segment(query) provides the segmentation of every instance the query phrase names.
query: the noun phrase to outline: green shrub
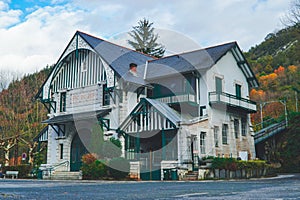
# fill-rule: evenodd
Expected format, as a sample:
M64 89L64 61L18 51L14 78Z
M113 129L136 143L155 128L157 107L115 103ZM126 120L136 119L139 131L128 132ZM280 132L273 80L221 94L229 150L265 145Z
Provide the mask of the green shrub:
M110 160L109 165L109 170L110 176L114 178L115 179L124 179L128 175L130 167L129 161L127 159L120 157L116 158L114 158Z
M212 159L212 168L215 169L224 169L228 170L233 171L240 169L262 169L266 167L267 167L267 165L265 161L259 160L253 160L247 161L237 160L233 158L221 158L217 157Z
M83 178L83 179L94 180L100 179L106 176L107 176L107 169L106 165L104 161L96 160L91 163L83 163L82 167L81 167Z

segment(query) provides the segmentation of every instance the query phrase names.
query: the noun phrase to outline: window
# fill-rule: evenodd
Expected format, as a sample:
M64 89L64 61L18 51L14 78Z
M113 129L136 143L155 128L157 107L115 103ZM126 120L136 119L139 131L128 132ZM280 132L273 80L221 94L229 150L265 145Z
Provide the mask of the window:
M62 92L60 98L60 112L65 112L66 110L66 92Z
M107 84L104 84L103 87L103 106L108 105L110 105L110 96L107 86Z
M132 136L127 136L127 148L129 149L126 149L126 154L127 152L126 158L129 160L133 160L135 157L135 149L136 141L136 137Z
M201 132L200 135L200 150L201 154L205 154L205 137L206 133L205 132Z
M235 138L238 138L239 136L239 131L240 133L239 126L239 120L238 119L234 119L234 128Z
M242 136L246 136L247 132L247 122L246 118L242 118L241 122L242 130Z
M223 124L222 127L222 144L228 144L227 138L228 140L227 136L228 138L228 124Z
M60 159L63 159L63 144L60 144Z
M237 84L235 84L236 93L236 97L239 99L241 99L241 85Z
M222 93L222 79L218 77L215 77L216 91L217 95L218 94Z
M215 147L218 147L219 145L219 137L218 139L219 135L219 127L218 126L214 126L214 137Z

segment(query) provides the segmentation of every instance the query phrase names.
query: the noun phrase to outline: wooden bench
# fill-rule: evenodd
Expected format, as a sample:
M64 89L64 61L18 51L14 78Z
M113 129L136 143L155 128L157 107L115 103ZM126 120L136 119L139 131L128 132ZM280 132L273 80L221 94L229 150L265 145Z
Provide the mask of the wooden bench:
M18 178L18 173L20 172L16 171L6 171L4 178L11 176L13 178L11 179Z

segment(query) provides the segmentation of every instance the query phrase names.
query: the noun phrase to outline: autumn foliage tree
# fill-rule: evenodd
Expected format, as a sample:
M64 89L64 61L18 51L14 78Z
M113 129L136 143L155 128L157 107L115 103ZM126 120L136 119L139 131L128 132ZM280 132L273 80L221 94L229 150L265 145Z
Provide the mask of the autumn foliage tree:
M299 66L291 65L286 68L284 66L280 66L274 69L272 73L260 75L258 78L260 84L260 88L252 89L250 92L250 98L255 101L259 103L270 102L274 101L273 103L263 104L263 109L262 111L264 118L274 118L276 119L280 117L284 114L284 108L283 104L277 101L283 100L287 100L287 105L288 111L295 111L295 105L297 100L295 96L295 90L300 92L300 73ZM252 115L252 119L254 124L260 123L261 118L260 117L260 111Z
M30 155L29 161L32 165L32 154L37 145L32 139L43 129L43 125L40 122L45 118L47 111L41 103L34 101L34 96L47 77L51 69L52 68L47 67L40 72L24 76L21 80L13 80L8 87L0 92L0 162L8 164L8 159L12 158L16 161L18 157L23 153ZM8 155L8 150L12 154ZM4 159L4 153L6 158ZM18 164L17 162L13 164Z

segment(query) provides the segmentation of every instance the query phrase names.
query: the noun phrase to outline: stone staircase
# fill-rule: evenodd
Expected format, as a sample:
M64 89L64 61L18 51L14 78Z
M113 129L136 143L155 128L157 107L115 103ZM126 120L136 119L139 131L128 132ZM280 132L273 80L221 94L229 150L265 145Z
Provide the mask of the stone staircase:
M55 180L82 180L82 174L81 172L77 172L63 171L55 171L51 174L52 175L48 177L48 179Z
M198 171L188 171L188 173L186 173L182 179L184 181L194 181L198 180Z

